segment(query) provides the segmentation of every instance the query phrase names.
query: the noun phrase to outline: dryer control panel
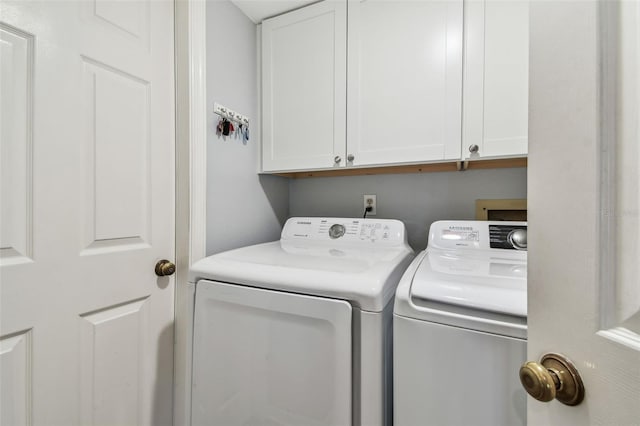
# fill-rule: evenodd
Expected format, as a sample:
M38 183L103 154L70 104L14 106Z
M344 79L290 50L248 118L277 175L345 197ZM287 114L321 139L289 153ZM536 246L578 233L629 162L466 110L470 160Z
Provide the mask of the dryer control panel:
M437 221L432 224L429 231L429 246L444 249L499 249L527 251L527 222L500 222L478 221Z
M350 244L354 243L392 245L405 244L407 240L406 230L404 225L401 221L390 219L328 218L294 217L287 220L281 235L281 240L303 240L326 241L338 244L346 243Z

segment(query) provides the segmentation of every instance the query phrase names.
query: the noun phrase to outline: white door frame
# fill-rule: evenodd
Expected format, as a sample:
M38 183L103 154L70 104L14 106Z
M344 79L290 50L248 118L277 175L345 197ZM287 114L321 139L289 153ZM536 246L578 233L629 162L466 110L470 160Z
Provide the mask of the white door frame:
M190 426L191 362L191 351L188 344L192 330L192 304L193 293L188 284L188 271L192 263L206 256L206 115L207 111L206 96L206 0L175 0L176 103L176 254L177 272L175 292L174 377L174 426Z

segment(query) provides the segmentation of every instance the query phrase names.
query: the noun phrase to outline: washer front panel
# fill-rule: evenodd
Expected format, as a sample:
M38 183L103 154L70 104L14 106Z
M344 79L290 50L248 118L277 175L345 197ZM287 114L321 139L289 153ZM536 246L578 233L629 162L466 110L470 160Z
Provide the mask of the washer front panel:
M526 359L526 340L501 336L418 320L394 316L394 426L411 426L428 424L442 426L472 425L477 426L526 426L526 393L519 382L518 371Z

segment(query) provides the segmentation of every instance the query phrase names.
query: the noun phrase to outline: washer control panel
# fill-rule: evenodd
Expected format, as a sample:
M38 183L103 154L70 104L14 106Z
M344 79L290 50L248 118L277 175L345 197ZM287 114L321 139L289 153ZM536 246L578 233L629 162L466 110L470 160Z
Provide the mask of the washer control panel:
M446 249L499 249L527 251L527 222L499 222L477 221L437 221L432 224L429 231L429 246Z
M490 247L493 248L517 250L527 250L527 227L520 225L494 225L489 225L490 243Z
M297 217L288 219L283 229L281 240L324 240L339 243L357 243L394 244L405 243L407 239L405 227L401 221L389 219L366 219L344 218L303 218Z

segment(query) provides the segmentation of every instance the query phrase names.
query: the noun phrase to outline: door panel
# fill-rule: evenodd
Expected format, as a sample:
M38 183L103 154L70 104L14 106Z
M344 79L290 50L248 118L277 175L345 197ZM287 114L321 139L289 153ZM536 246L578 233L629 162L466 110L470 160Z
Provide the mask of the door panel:
M482 0L465 2L465 46L463 120L463 138L462 151L465 158L479 158L518 155L527 155L529 38L529 1ZM468 148L473 145L478 145L478 152L472 153Z
M1 117L0 136L2 141L0 155L0 180L2 199L0 207L0 265L12 263L22 263L31 261L32 253L32 196L32 137L33 125L32 108L34 48L32 35L0 22L0 53L2 60L0 64L0 113Z
M526 154L527 142L528 100L528 85L529 5L527 1L490 1L485 2L485 31L484 36L485 44L483 77L484 94L483 113L484 125L482 131L482 148L486 156Z
M88 58L83 58L83 87L86 105L84 111L87 137L85 179L87 186L87 248L92 249L100 248L125 250L149 243L150 212L149 207L151 183L149 179L149 158L150 150L149 113L150 91L149 82Z
M421 162L460 158L462 91L462 41L463 1L373 1L349 0L348 5L348 105L347 154L355 156L351 165L387 164L397 162Z
M96 0L94 9L95 17L102 19L136 38L143 38L147 29L148 32L148 3L140 1L134 1L123 3L117 3L110 0Z
M144 373L146 359L152 356L144 342L149 339L148 330L149 313L148 308L148 297L141 300L102 309L98 311L80 315L84 321L80 324L80 366L81 424L127 425L144 424L144 382L140 376ZM115 341L118 345L116 349L112 347ZM122 400L130 403L122 404Z
M528 357L536 362L545 352L560 352L572 360L581 374L585 389L585 400L577 407L567 407L555 401L545 404L529 399L528 412L530 425L637 424L640 417L640 343L638 275L638 228L640 221L638 198L638 139L640 52L640 2L531 2L531 14L529 188L529 336ZM565 31L569 20L572 24L572 31Z
M0 423L4 425L31 425L32 395L32 384L30 378L32 374L32 366L31 362L32 352L31 331L27 330L0 338L0 378L0 390L1 400Z
M252 424L297 425L351 425L351 306L344 301L284 293L213 282L202 281L197 284L194 332L194 351L192 419L194 425L215 424L235 425Z
M605 235L611 243L607 248L607 253L615 253L615 257L608 259L611 269L608 281L613 283L612 294L607 298L610 304L607 310L610 315L602 321L611 328L625 328L635 335L636 350L640 350L640 286L638 285L640 274L640 193L637 186L640 181L640 153L638 149L640 138L640 38L640 3L631 1L622 1L615 15L619 22L613 22L619 30L618 36L610 42L619 47L616 58L618 66L614 71L617 78L614 93L617 102L616 141L613 145L610 166L614 173L608 176L607 197L604 201L615 214L607 224L611 226L610 235Z
M158 259L174 257L174 152L173 1L111 1L99 0L58 2L3 2L0 8L1 98L1 168L0 336L2 384L1 407L2 424L90 425L95 424L163 425L172 421L173 277L156 278L153 268Z
M262 24L262 109L263 141L262 166L264 171L323 168L335 167L344 165L346 121L346 6L343 2L325 1L266 20ZM343 158L339 163L334 161L335 155Z

